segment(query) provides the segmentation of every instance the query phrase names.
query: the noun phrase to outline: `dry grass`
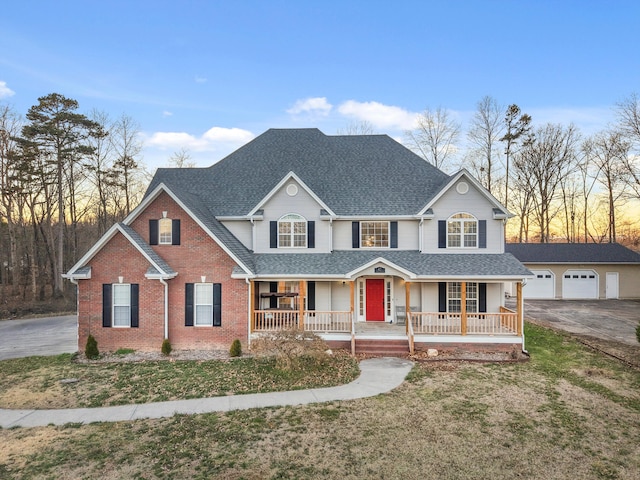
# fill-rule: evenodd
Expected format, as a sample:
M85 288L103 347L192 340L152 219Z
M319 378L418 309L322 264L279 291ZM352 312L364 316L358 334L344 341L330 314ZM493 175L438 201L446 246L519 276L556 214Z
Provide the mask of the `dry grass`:
M391 393L367 399L297 407L262 409L229 413L174 417L169 419L77 426L0 430L0 478L94 478L97 472L105 479L144 478L203 478L250 479L322 478L331 479L480 479L636 479L640 466L640 372L586 350L567 337L541 330L528 331L532 361L524 364L475 364L460 362L417 363L405 384Z

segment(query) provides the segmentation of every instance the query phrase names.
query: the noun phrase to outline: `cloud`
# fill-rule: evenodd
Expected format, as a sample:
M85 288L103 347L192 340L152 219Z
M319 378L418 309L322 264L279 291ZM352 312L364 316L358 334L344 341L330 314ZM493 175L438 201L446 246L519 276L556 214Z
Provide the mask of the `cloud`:
M199 84L205 83L209 80L205 77L200 76L196 75L194 80L195 80L196 83L201 83Z
M166 110L162 112L162 116L165 117L169 117L173 115L173 113L169 111Z
M0 81L0 98L3 98L12 96L16 93L8 87L7 86L5 81Z
M237 128L231 128L213 127L202 135L198 137L185 132L155 132L145 142L146 146L156 148L162 150L175 150L183 148L194 151L209 151L213 152L221 150L226 150L230 147L238 148L246 143L256 136L249 131Z
M404 130L415 128L416 122L417 114L406 110L399 107L386 105L375 101L367 102L358 102L353 100L349 100L341 104L338 108L339 113L345 116L353 118L357 120L367 121L379 128L398 129Z
M332 105L328 103L326 97L314 97L296 101L294 105L289 109L286 112L293 115L306 114L325 116L329 115L333 107Z

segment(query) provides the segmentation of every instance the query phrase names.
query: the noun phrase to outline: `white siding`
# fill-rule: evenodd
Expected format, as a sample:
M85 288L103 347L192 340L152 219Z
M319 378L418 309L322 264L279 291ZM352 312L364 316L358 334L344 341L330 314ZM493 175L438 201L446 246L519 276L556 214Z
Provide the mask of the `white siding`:
M419 250L419 242L418 229L419 221L415 220L398 220L398 250ZM333 222L333 242L335 250L352 250L352 220L339 220ZM386 248L378 250L388 250Z
M343 283L339 281L337 282L331 282L331 310L336 311L349 311L351 306L350 294L351 288L349 282Z
M253 242L252 227L251 222L247 220L241 221L227 221L221 222L243 245L249 249L253 249Z
M332 301L331 282L321 282L317 281L315 284L315 293L316 297L315 302L315 311L332 311Z
M463 195L458 193L455 184L433 205L434 219L424 221L423 227L424 241L423 252L430 253L504 253L504 226L502 220L493 220L493 206L486 197L473 187L471 183L467 181L469 188L468 192ZM479 220L486 220L487 228L487 249L474 248L444 249L438 248L438 220L447 220L451 215L463 212L474 216ZM465 181L464 177L459 181Z
M263 207L264 213L264 220L255 222L256 234L256 242L254 252L259 253L325 253L330 252L330 226L328 221L320 219L320 204L298 184L293 179L284 184L280 190L273 195ZM315 248L311 249L305 248L286 248L274 249L270 248L270 221L278 221L282 216L291 213L302 215L308 221L315 221ZM298 188L298 194L292 197L286 193L286 187L291 184L296 184Z
M352 249L352 221L333 221L333 240L334 250L348 250Z

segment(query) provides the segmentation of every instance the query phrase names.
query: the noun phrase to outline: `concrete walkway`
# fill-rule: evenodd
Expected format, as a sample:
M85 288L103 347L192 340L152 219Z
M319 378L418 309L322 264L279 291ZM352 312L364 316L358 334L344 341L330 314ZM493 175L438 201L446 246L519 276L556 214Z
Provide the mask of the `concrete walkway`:
M196 414L269 407L289 406L363 398L385 393L397 387L403 382L413 365L411 361L395 358L374 358L360 362L361 374L356 380L346 385L324 388L256 394L252 394L172 401L144 404L94 408L46 410L18 410L0 409L0 424L1 428L22 427L32 427L52 425L63 425L67 423L82 423L127 421L141 419L170 417L176 414Z

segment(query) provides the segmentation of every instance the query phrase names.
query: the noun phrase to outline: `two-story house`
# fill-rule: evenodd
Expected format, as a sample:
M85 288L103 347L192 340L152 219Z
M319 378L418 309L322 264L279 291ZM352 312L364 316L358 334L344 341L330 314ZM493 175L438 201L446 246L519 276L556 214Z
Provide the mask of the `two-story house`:
M176 349L227 348L236 337L247 347L256 335L293 326L321 334L331 345L358 348L359 344L394 340L412 349L459 347L507 350L524 347L521 284L531 273L505 249L504 229L510 213L464 169L450 177L386 135L328 136L316 129L271 129L207 169L158 169L140 205L122 222L115 225L64 275L78 286L79 349L83 349L89 333L97 339L101 351L122 348L157 350L166 337ZM510 310L504 307L506 281L517 285L517 309Z

